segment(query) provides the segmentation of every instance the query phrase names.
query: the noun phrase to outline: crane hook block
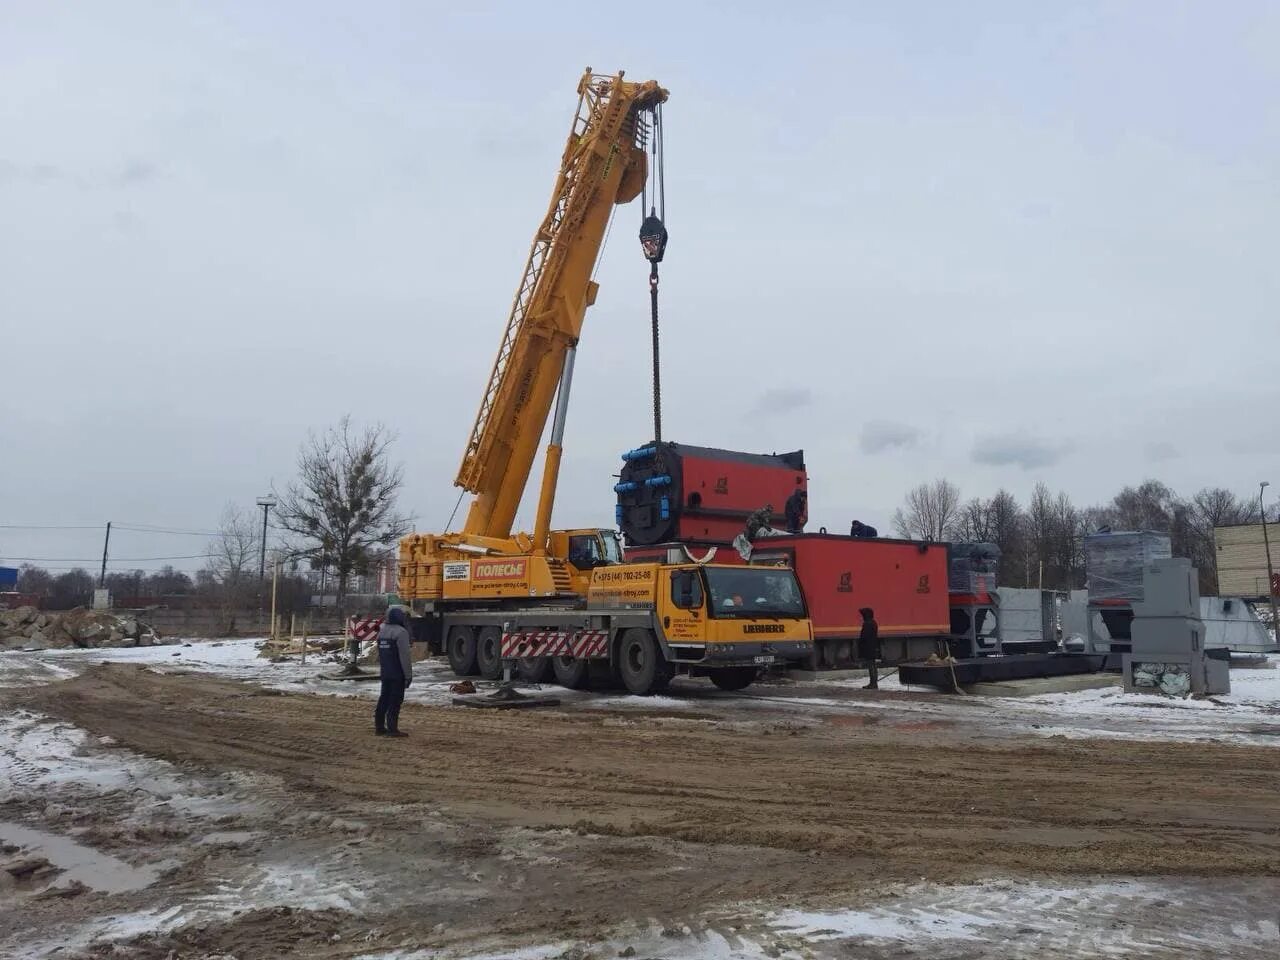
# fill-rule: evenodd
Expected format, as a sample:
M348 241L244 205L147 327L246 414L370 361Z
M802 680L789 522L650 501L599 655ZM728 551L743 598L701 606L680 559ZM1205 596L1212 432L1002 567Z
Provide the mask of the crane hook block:
M668 233L661 219L656 215L656 211L652 210L644 220L641 227L639 237L645 257L652 263L656 264L662 261L668 239Z

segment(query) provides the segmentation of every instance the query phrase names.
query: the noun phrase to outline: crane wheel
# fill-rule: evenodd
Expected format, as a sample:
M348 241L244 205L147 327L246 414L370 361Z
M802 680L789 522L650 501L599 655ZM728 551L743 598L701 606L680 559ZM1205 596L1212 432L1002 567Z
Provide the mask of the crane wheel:
M517 663L517 674L523 680L530 683L550 683L554 675L552 659L547 657L530 657L520 659Z
M671 678L671 670L653 633L649 630L641 628L631 628L624 633L618 647L618 664L622 681L627 690L634 695L646 696L665 689Z
M486 680L496 680L501 678L503 673L503 664L501 655L502 629L496 626L484 626L479 629L475 640L476 656L476 666L480 676Z
M446 651L449 662L455 674L462 677L474 675L477 669L477 647L474 628L463 625L454 625L449 628L446 643Z
M551 659L556 684L569 689L585 689L589 682L589 664L588 660L569 657L556 657Z
M736 691L744 689L756 680L759 672L758 667L725 667L724 668L709 672L710 678L715 686L721 690L728 691Z

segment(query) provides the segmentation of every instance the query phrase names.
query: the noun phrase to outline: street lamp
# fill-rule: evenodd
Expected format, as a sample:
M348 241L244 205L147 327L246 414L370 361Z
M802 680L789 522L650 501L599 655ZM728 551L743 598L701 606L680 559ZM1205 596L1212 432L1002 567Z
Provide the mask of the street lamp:
M257 499L256 503L263 509L263 521L260 560L259 585L263 581L265 573L265 552L267 536L269 510L277 505L277 499L270 494Z
M1266 589L1270 607L1273 638L1280 638L1280 623L1277 619L1277 612L1274 585L1274 576L1270 551L1265 508L1263 497L1264 490L1269 485L1269 481L1261 481L1260 486L1259 499L1267 569Z

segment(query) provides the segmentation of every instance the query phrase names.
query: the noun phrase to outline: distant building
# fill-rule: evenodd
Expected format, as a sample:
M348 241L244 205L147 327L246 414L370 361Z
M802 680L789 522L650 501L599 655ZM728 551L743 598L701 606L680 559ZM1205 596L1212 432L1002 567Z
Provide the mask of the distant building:
M1228 597L1263 598L1267 596L1267 564L1262 523L1218 527L1214 528L1219 596ZM1280 525L1268 522L1266 532L1272 543L1273 569L1280 560L1280 545L1274 542L1280 531ZM1272 582L1272 593L1280 597L1280 583Z

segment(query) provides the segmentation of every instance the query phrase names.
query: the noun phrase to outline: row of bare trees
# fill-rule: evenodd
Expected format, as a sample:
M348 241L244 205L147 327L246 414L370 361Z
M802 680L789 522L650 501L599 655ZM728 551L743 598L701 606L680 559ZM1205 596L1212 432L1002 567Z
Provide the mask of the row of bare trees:
M393 556L399 539L410 529L410 520L398 512L396 501L403 479L403 468L390 462L391 433L380 424L357 430L345 416L338 424L308 438L299 450L296 479L279 495L275 516L279 536L265 546L269 559L282 562L277 585L277 608L287 612L304 607L315 586L333 585L339 617L345 617L348 595L354 579L370 575L378 564ZM107 574L105 586L118 598L189 598L201 606L219 608L228 614L260 606L269 587L259 575L264 546L261 526L251 510L229 503L223 512L218 531L208 544L206 566L193 577L169 567L148 575L140 570ZM36 595L51 609L89 604L97 579L81 567L56 576L41 568L28 565L20 573L19 590Z
M962 499L958 486L942 478L912 489L892 518L896 533L909 539L993 543L1001 549L1001 582L1009 586L1072 589L1084 586L1083 537L1100 529L1157 531L1169 534L1173 555L1190 558L1200 571L1202 593L1217 593L1216 560L1213 527L1260 521L1261 513L1257 499L1241 497L1223 488L1204 488L1189 498L1183 498L1159 480L1147 480L1136 487L1125 487L1106 504L1082 508L1075 505L1065 491L1053 492L1043 482L1036 485L1025 507L1009 491L1001 489L989 498Z

